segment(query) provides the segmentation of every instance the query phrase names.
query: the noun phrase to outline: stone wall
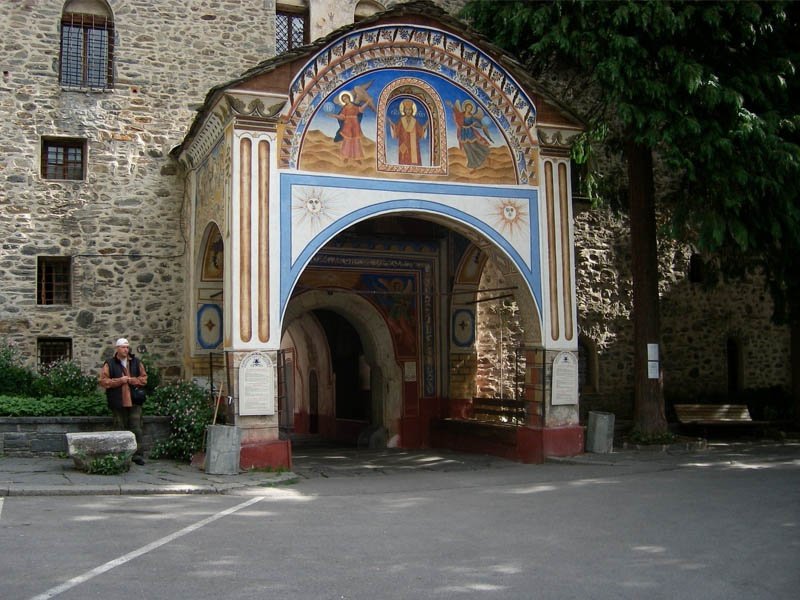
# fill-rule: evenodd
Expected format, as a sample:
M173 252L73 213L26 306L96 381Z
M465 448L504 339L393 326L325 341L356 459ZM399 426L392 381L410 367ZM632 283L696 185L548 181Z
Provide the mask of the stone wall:
M703 282L692 283L688 277L692 248L661 240L659 246L662 358L665 397L669 400L719 398L728 395L728 339L735 340L741 352L739 386L743 391L778 386L788 389L791 378L789 366L789 328L771 323L772 303L763 281L757 276L734 282L714 281L712 272ZM576 212L575 225L578 311L581 334L590 352L596 352L596 384L581 394L582 414L593 408L611 410L623 416L631 416L633 396L633 370L631 306L630 241L627 218L607 210L584 209Z
M114 86L104 91L65 89L59 83L60 20L64 2L6 1L0 25L2 76L0 83L0 221L0 271L4 276L0 292L0 338L14 343L33 366L39 337L71 338L74 360L88 371L98 370L117 336L128 336L134 348L144 343L170 376L181 373L185 333L188 329L184 310L186 270L186 204L181 177L168 151L180 143L208 91L274 55L274 2L270 0L189 0L157 2L150 0L107 0L114 17ZM85 181L48 181L40 176L40 145L44 136L79 138L87 140L87 171ZM74 267L71 305L36 305L37 256L71 257ZM312 11L322 18L342 3L325 0L312 0ZM443 0L444 6L459 6L459 1ZM346 0L348 11L355 7L356 0Z
M65 433L107 431L113 430L111 417L0 417L0 455L17 456L55 455L68 452ZM167 439L170 433L170 418L165 416L144 416L143 442L145 449L149 450L155 442Z
M183 349L185 256L183 185L169 151L181 141L209 88L230 80L271 55L274 47L274 8L262 0L190 0L155 3L149 0L109 0L115 23L114 88L106 91L62 90L58 75L61 2L4 2L0 31L3 76L0 85L0 148L4 159L0 165L0 270L4 274L0 295L0 336L15 343L32 364L35 360L37 337L71 337L74 359L86 370L98 369L104 356L111 352L112 340L123 334L135 347L144 343L172 375L179 372ZM44 180L39 173L41 136L77 137L88 140L87 178L83 181ZM39 306L35 299L37 256L73 257L73 296L71 305Z
M524 376L524 356L520 355L523 341L521 316L517 302L512 296L500 299L477 302L476 307L476 339L477 367L475 396L514 399L520 399L522 394L522 384ZM491 257L486 263L481 277L479 290L489 290L511 287L496 261ZM485 292L480 295L482 299L509 296L507 292Z

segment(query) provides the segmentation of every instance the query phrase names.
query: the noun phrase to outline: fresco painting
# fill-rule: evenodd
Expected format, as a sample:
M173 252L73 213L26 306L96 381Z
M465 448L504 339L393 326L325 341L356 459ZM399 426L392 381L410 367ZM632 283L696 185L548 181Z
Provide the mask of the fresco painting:
M380 252L381 241L364 248L337 248L335 242L331 247L316 254L300 277L295 291L299 294L311 290L348 289L361 294L382 313L391 332L398 358L421 358L422 366L421 392L426 396L435 395L436 368L435 363L434 332L436 325L437 302L433 290L435 285L437 253L423 249L422 254L415 254L409 247L404 258L399 258L392 252Z
M478 100L453 83L435 74L386 68L353 78L320 102L306 130L300 153L299 166L300 170L374 177L410 177L445 179L459 182L516 184L514 161L503 131Z
M386 143L387 155L390 153L394 160L390 160L387 156L387 162L393 162L400 165L430 165L431 161L429 139L429 116L424 105L418 103L415 99L406 97L394 100L388 111L389 116L387 120L388 138L392 140L392 144Z
M218 227L212 227L207 237L202 263L201 280L209 282L220 282L223 280L224 260L224 244L219 231Z
M391 272L384 274L362 274L363 288L374 295L374 303L379 306L396 341L398 356L403 357L412 357L416 355L417 339L417 306L416 277L396 274Z

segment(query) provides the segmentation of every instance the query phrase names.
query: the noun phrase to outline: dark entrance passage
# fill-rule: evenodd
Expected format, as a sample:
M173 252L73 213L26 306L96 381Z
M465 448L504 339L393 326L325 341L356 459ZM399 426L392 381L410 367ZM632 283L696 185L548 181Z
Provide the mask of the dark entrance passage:
M324 329L331 355L332 368L335 379L335 416L337 420L348 420L369 423L371 419L370 408L371 404L370 391L363 383L360 376L360 364L363 353L362 342L355 328L344 318L335 312L326 310L315 310L314 314Z

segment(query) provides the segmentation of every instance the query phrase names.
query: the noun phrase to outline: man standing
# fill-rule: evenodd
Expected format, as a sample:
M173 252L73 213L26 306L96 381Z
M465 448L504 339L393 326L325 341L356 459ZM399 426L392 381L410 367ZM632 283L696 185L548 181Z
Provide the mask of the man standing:
M147 376L143 363L130 352L128 340L120 337L116 342L115 355L104 363L99 378L100 386L106 390L107 402L113 416L114 427L118 430L128 430L135 434L137 449L132 459L135 464L144 465L143 452L143 437L142 414L144 399L143 389L147 382Z

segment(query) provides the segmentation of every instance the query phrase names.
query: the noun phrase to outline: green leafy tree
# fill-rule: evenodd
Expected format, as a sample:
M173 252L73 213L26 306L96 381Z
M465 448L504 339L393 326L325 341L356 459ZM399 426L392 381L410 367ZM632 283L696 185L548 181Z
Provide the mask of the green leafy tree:
M800 272L795 258L800 250L800 151L797 134L799 124L796 67L798 60L798 5L785 2L711 2L631 1L597 2L558 0L545 2L472 0L463 14L495 43L521 58L535 77L560 69L579 74L587 90L596 92L596 102L575 108L595 130L611 133L604 143L619 145L627 162L632 257L635 376L635 429L643 435L657 435L666 431L662 382L646 378L647 344L660 341L653 158L675 176L676 188L664 201L672 217L671 234L719 257L724 271L734 275L758 268L764 273L774 300L776 318L791 321L795 335L800 331ZM795 374L800 369L795 355Z

